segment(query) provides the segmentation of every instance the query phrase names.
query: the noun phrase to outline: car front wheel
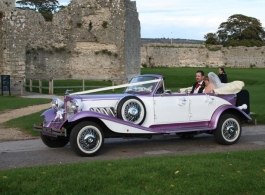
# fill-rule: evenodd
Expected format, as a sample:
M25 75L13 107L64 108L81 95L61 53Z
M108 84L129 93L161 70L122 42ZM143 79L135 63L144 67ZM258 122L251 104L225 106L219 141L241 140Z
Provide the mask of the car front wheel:
M57 148L64 147L69 141L68 139L64 138L55 138L43 135L44 134L40 133L41 138L44 144L49 147L52 148Z
M70 135L70 142L71 146L75 153L79 155L80 156L86 156L86 157L95 155L99 152L102 147L104 143L104 135L102 130L100 126L96 123L87 121L83 121L75 126L72 130L71 134Z
M239 139L240 138L242 129L238 118L236 116L229 114L225 114L221 116L218 122L217 128L214 132L214 136L217 142L221 144L228 145L230 145L236 143Z

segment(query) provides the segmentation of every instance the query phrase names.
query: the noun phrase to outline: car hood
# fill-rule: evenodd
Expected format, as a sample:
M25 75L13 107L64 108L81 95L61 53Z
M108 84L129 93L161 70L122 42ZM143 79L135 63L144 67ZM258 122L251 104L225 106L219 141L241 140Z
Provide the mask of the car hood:
M89 95L69 95L65 96L65 100L68 101L69 101L73 99L80 99L82 101L91 100L89 101L98 100L106 100L121 99L123 97L128 96L128 94L97 94L99 95L95 94L91 95L93 94Z

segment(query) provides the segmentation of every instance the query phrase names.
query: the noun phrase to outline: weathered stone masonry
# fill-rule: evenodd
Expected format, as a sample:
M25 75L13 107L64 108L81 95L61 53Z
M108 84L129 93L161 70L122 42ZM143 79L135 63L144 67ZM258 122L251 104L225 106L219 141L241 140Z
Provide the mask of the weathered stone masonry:
M230 47L228 48L220 46L212 46L212 48L208 48L204 45L186 44L146 44L141 46L141 64L144 64L149 67L163 66L168 67L217 67L222 66L226 67L249 68L265 68L265 47Z
M4 74L11 75L11 84L12 94L19 94L22 86L22 81L24 78L47 79L53 78L60 79L65 79L69 78L76 79L129 79L135 75L140 74L140 64L145 64L148 66L156 66L179 67L187 66L194 67L219 67L217 66L248 68L250 67L265 68L265 47L234 47L224 48L220 46L208 49L203 45L153 44L146 44L141 46L140 33L140 24L135 2L128 0L72 0L71 4L59 12L55 14L52 22L46 22L40 13L29 11L15 9L15 0L0 0L0 75Z
M10 74L14 84L15 82L24 78L71 78L78 79L82 78L89 79L130 79L131 77L140 73L140 24L136 7L136 3L129 0L73 0L71 4L59 12L54 15L53 22L46 22L43 17L39 13L32 11L27 11L16 9L3 9L4 13L0 25L0 53L1 59L0 70L0 74Z

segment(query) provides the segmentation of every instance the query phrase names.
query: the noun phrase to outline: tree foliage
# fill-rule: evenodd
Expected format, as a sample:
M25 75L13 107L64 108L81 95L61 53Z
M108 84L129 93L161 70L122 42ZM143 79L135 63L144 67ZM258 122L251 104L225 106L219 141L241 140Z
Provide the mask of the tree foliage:
M226 22L222 22L219 27L217 33L208 33L204 38L206 39L206 43L212 44L216 44L220 43L224 46L262 46L264 45L265 37L265 32L263 27L259 20L255 18L239 14L236 14L229 17Z
M209 33L205 35L204 38L206 39L205 43L208 44L216 45L220 44L220 43L216 34L217 33Z
M52 20L53 13L55 13L60 8L59 3L57 0L19 0L15 2L19 5L19 8L24 9L28 9L37 11L41 13L47 22Z

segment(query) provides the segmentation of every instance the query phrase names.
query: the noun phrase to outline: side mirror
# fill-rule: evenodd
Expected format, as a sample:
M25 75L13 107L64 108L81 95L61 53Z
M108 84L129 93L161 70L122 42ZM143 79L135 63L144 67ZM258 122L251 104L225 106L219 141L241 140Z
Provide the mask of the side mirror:
M166 94L171 94L171 90L164 90L164 92L159 96L164 96Z
M164 93L167 94L171 94L171 90L165 90Z
M185 92L186 96L188 93L188 89L186 89Z

